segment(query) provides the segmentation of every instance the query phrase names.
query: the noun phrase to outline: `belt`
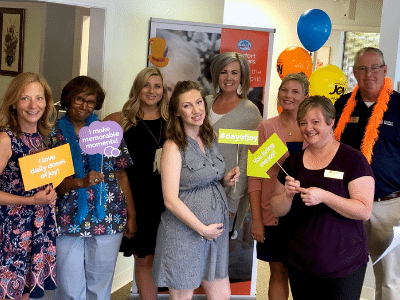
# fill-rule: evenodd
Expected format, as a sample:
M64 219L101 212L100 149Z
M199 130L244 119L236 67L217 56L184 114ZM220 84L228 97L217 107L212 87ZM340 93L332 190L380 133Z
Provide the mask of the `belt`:
M400 190L392 193L387 196L380 198L375 198L374 201L379 201L377 202L389 200L400 197Z

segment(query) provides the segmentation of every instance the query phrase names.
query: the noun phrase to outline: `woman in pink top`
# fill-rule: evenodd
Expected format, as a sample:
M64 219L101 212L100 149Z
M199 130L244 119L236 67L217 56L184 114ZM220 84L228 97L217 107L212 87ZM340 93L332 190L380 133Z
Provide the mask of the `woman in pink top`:
M280 299L288 299L289 290L287 269L285 265L286 255L285 245L286 243L286 237L277 217L273 214L270 203L270 200L274 192L279 170L279 166L276 164L268 171L269 179L253 177L249 177L248 182L248 188L252 217L252 236L257 242L257 258L261 260L269 262L271 276L270 276L268 296L271 300ZM296 121L297 111L300 103L308 96L309 90L309 82L304 72L294 74L289 74L283 79L278 91L278 103L283 109L279 115L270 119L261 121L257 128L259 132L259 146L250 146L250 150L253 154L272 134L276 133L279 137L287 146L289 150L279 161L281 165L290 153L294 153L303 149L303 139Z

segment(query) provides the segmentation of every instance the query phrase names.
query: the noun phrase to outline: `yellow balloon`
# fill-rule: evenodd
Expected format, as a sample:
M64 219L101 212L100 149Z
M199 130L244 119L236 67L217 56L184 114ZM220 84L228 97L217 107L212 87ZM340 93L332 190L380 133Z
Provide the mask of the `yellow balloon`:
M311 75L309 80L310 82L310 96L318 95L322 95L330 99L334 103L339 97L345 93L347 86L347 80L346 76L342 70L338 67L334 65L326 65L315 70Z

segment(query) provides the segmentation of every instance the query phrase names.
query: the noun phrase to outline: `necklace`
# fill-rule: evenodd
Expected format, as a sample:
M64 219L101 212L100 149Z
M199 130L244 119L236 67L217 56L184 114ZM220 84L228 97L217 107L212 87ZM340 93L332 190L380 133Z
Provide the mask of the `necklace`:
M293 135L291 130L290 129L290 123L283 120L281 116L281 120L280 118L282 125L282 127L286 129L288 131L288 135L291 136Z
M160 135L158 141L155 136L145 123L144 119L142 119L144 125L153 138L157 144L158 145L158 149L156 150L153 165L153 171L154 173L157 169L160 174L161 170L160 168L161 164L160 162L161 158L162 148L160 145L162 136L162 118L160 118Z

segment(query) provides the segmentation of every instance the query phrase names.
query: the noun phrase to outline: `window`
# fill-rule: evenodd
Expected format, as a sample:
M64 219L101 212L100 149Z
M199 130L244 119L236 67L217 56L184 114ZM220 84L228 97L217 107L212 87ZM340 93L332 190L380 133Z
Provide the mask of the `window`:
M379 48L379 43L380 35L381 34L377 33L353 32L347 31L349 32L345 32L344 51L343 55L342 70L346 74L347 78L347 91L351 91L355 87L357 83L353 73L354 57L358 50L365 47L374 47Z

